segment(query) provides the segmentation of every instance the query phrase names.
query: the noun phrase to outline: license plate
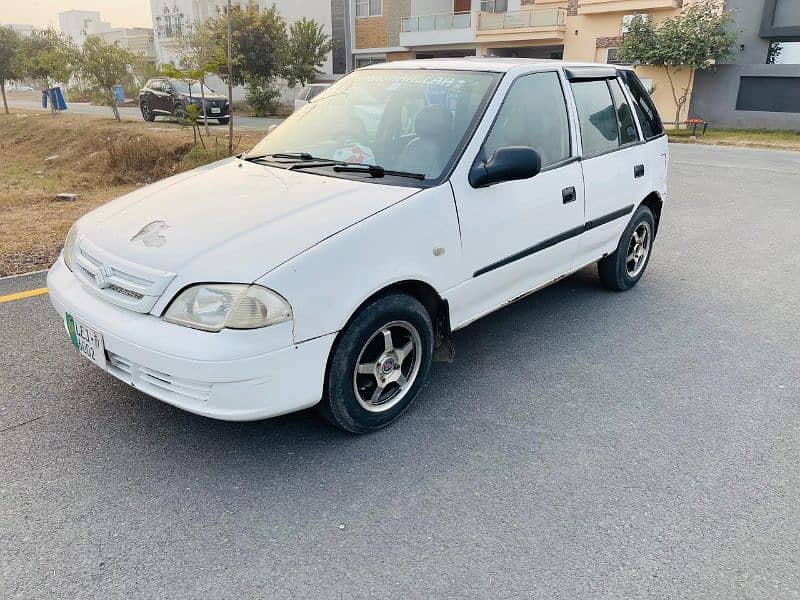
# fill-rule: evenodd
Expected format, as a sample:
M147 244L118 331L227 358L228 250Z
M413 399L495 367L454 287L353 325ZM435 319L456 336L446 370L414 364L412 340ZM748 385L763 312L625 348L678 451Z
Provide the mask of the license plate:
M73 344L80 354L102 368L106 368L106 358L102 334L69 314L65 315L65 324Z
M219 114L221 111L221 109L216 107L212 107L211 109L211 113L214 114Z

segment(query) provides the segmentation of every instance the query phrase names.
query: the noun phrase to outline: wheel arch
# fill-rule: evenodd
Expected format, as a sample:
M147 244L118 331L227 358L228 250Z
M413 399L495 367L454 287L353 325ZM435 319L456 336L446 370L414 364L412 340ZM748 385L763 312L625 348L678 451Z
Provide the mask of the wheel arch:
M433 286L423 281L414 279L407 279L389 284L376 291L366 298L355 308L345 324L339 332L333 346L334 348L342 334L365 306L379 297L398 292L412 297L419 301L425 308L430 316L434 332L434 360L451 362L454 354L450 321L450 313L448 301L443 299Z
M663 203L661 196L658 192L654 191L644 198L640 205L648 207L653 215L655 228L654 229L654 237L657 235L661 218Z

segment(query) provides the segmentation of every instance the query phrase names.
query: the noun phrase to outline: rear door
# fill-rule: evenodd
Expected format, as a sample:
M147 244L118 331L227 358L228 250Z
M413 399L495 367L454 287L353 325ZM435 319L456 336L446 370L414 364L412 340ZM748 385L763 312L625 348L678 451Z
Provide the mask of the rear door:
M626 69L620 69L620 78L625 83L641 128L641 132L646 144L644 149L646 165L652 191L657 191L664 198L666 194L666 182L668 162L668 144L661 119L651 98L641 81L633 71Z
M450 295L454 327L473 320L506 302L545 284L571 270L584 217L583 186L580 164L575 154L563 79L556 70L522 75L513 81L477 154L466 154L452 180L460 222L464 260L471 278ZM503 182L485 188L471 188L467 174L474 160L486 160L500 147L523 146L535 148L542 158L542 172L530 179Z
M577 265L587 264L613 251L634 209L647 196L645 153L631 109L613 69L598 69L595 74L588 68L570 81L578 117L581 142L581 162L585 187L585 224L577 255Z

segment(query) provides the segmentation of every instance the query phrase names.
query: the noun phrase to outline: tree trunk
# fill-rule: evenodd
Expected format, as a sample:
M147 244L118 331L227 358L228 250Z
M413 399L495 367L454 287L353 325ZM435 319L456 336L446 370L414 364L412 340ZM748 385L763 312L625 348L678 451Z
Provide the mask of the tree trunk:
M2 92L2 97L4 106L5 114L9 114L9 111L6 97L5 84L6 82L4 78L0 83L0 89Z
M203 116L205 132L207 136L209 135L208 120L205 98L204 90L205 86L205 79L204 75L200 77L201 89L202 116Z
M54 118L56 115L56 109L53 95L51 92L51 86L49 80L46 82L47 88L47 93L50 104L51 114Z
M680 117L682 106L680 102L672 75L670 71L671 67L664 66L666 73L670 86L676 108L676 112L675 119L673 123L676 129L679 129Z
M233 154L233 130L234 126L232 96L232 33L231 0L227 0L227 59L228 81L229 120L229 145L228 143L229 156Z

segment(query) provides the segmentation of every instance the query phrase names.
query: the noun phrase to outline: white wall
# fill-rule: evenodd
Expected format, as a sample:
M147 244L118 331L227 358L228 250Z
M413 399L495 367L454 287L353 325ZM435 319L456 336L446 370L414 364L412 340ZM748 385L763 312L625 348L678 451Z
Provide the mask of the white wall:
M453 12L453 0L412 0L411 5L411 16L451 13Z

